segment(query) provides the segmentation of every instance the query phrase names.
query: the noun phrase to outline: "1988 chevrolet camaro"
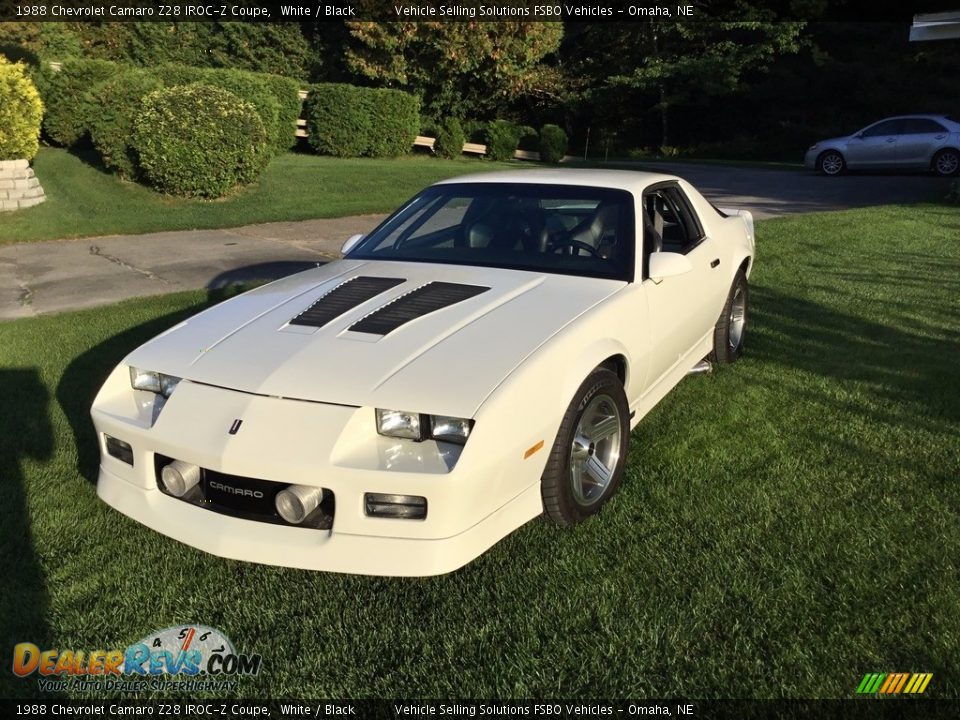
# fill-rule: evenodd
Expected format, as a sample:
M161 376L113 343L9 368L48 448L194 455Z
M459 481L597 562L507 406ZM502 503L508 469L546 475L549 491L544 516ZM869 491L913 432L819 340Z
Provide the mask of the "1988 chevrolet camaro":
M109 505L155 530L212 554L248 561L318 570L379 575L433 575L459 569L519 526L540 515L570 527L597 513L622 481L631 429L705 356L720 364L734 362L743 350L748 312L748 282L754 255L753 219L748 211L717 210L682 178L640 172L559 169L490 173L448 180L426 188L366 236L354 236L344 246L345 259L273 282L206 310L136 349L110 374L91 409L102 451L97 494Z

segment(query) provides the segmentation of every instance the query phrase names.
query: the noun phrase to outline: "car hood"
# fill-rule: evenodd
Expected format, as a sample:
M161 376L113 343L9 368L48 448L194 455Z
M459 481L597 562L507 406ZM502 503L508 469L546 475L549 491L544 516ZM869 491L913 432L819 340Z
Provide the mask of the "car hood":
M224 302L176 326L129 354L126 364L216 386L271 396L357 406L370 406L467 417L473 416L484 400L514 368L563 327L625 285L620 281L500 269L386 261L343 260L280 280ZM366 287L377 293L365 301L343 296L341 286L357 290ZM431 282L429 298L416 290ZM389 303L391 312L375 313ZM357 323L370 315L373 322Z

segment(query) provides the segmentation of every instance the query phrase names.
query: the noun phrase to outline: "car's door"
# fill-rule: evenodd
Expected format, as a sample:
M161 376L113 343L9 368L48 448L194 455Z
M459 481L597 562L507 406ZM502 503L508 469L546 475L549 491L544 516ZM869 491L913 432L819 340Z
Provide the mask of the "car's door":
M919 168L925 168L929 167L933 155L944 143L949 135L947 129L935 120L928 118L908 118L903 121L903 127L897 143L898 159L902 165Z
M677 183L651 185L643 195L643 226L642 285L645 291L650 321L651 348L645 385L648 390L691 351L714 326L722 306L720 259L716 240L706 235L693 207ZM685 255L693 268L690 272L657 280L649 277L650 254L659 250Z
M845 157L847 167L852 169L865 168L896 167L899 163L897 146L902 123L901 119L892 119L879 122L852 136L848 142Z

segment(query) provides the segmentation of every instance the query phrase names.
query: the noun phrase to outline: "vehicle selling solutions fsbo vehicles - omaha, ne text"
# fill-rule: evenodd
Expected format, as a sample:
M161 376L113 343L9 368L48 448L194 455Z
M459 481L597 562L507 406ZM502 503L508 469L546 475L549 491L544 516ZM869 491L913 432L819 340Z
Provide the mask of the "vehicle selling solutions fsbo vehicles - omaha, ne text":
M754 240L750 212L717 210L681 178L640 172L560 169L489 173L438 182L417 195L367 236L353 236L344 246L345 259L256 288L194 316L133 351L107 378L91 409L102 452L97 494L109 505L163 534L219 556L269 564L374 575L432 575L460 568L520 525L541 514L568 527L596 513L615 491L624 473L630 431L703 357L730 363L743 351Z

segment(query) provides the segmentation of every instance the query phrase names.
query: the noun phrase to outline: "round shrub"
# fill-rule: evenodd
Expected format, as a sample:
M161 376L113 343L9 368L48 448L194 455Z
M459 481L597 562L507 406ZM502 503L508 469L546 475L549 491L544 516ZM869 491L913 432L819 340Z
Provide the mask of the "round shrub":
M152 92L143 99L141 112L134 122L133 143L145 176L156 188L167 193L190 196L220 197L235 187L255 181L269 162L268 136L263 123L253 106L227 91L208 85L196 84L187 86L176 86Z
M344 84L319 84L312 87L306 102L306 110L309 140L310 145L319 153L341 157L358 157L363 155L367 147L369 137L372 131L372 119L361 99L361 89L356 87Z
M133 145L134 121L140 112L143 98L150 93L162 87L162 83L153 72L142 70L128 70L105 82L96 85L89 91L89 98L92 109L90 115L90 137L106 167L129 179L136 179L140 175L139 157Z
M33 83L26 74L26 67L21 64L13 64L0 56L0 160L32 159L38 150L39 136L43 107L39 94Z
M38 76L38 86L46 109L42 127L53 142L66 147L72 146L85 136L89 130L91 107L87 94L94 85L107 80L121 72L124 68L116 63L100 60L71 59L63 62L59 72L46 67Z
M364 154L371 157L396 157L409 153L419 129L420 119L419 113L420 107L419 97L397 90L360 88L365 103L371 115L371 134Z
M541 127L539 144L540 158L543 162L555 163L559 163L566 154L568 143L568 137L565 131L557 125L548 124Z
M526 151L536 151L539 147L539 136L535 128L525 125L517 126L518 138L518 149Z
M438 130L434 147L435 152L442 157L450 159L454 159L461 156L465 139L465 135L460 121L456 118L447 118L441 125Z
M504 120L494 120L487 125L486 136L487 156L494 160L510 160L514 158L518 145L520 136L519 129L514 123Z

